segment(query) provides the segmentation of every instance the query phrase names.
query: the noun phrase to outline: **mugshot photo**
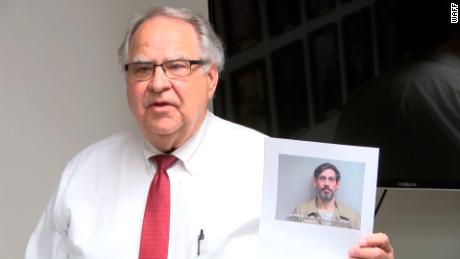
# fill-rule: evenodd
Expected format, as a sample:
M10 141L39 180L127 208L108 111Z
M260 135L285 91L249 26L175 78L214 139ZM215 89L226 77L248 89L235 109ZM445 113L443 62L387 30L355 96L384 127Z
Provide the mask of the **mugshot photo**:
M365 163L343 161L311 157L307 157L279 154L278 191L277 202L276 219L295 222L353 229L359 230L361 225L361 213L363 193Z

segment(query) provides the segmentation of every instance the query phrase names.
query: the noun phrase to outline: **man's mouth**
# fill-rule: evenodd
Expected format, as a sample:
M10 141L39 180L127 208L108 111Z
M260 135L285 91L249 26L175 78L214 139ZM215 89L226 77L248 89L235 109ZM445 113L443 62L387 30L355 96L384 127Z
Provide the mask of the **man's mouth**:
M164 101L157 101L155 102L149 103L146 107L147 110L156 114L162 114L167 113L169 112L172 105L171 103Z
M165 102L156 102L152 104L154 105L153 106L157 107L161 107L165 106L170 105L169 103Z

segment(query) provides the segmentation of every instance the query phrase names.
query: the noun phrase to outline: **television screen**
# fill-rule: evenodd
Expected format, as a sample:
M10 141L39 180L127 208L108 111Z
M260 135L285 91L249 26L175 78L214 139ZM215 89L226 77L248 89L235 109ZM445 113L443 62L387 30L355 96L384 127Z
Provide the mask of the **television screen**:
M289 0L280 5L277 1L267 0L233 1L230 6L226 0L209 0L210 20L227 47L226 64L214 102L217 115L277 137L344 144L378 147L380 151L378 187L410 188L460 189L460 170L457 166L460 156L460 33L458 22L458 2L443 0L387 0L341 1ZM255 69L254 64L264 64L257 76L252 76L249 84L235 84L235 75L242 79L248 68ZM240 97L242 93L247 92L251 89L251 99ZM252 107L250 114L245 114L245 107ZM236 26L246 21L252 26ZM258 100L252 106L250 100Z

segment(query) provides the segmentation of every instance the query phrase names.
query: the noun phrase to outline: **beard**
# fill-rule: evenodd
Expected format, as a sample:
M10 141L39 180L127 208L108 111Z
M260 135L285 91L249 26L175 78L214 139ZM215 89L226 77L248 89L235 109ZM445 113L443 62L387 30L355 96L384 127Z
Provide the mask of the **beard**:
M318 197L324 202L328 202L332 200L334 197L334 193L331 189L327 188L320 189ZM327 190L330 192L325 192Z

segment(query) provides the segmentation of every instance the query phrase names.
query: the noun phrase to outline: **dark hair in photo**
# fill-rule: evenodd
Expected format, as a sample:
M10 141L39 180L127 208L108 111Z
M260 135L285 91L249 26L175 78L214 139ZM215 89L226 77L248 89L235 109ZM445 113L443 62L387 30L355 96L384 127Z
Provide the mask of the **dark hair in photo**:
M317 179L320 174L324 171L328 169L332 169L335 173L336 177L336 180L339 181L340 179L340 173L338 169L332 164L330 163L322 163L324 164L320 164L314 171L314 178Z

